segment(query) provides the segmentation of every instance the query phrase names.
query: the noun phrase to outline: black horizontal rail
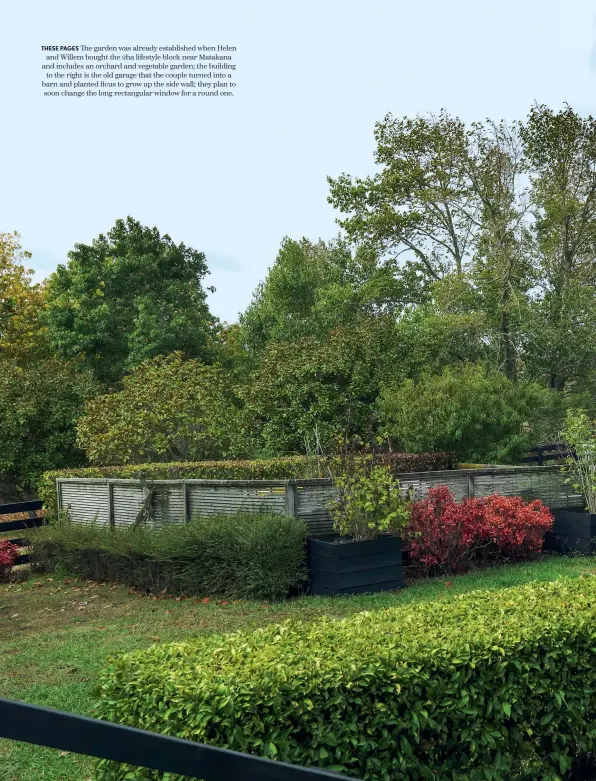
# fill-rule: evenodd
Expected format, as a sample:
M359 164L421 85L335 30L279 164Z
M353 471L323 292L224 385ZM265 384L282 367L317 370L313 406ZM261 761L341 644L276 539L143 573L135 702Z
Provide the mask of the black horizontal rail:
M551 443L537 446L530 451L531 455L520 460L523 464L537 463L540 465L547 461L555 461L563 458L574 457L574 452L567 447L564 443Z
M0 522L0 533L4 532L34 528L42 526L46 524L46 520L42 517L35 518L30 518L19 520L4 522Z
M245 781L314 781L326 779L342 779L347 777L333 772L311 767L304 767L177 738L48 708L0 698L0 737L71 752L210 781L226 779Z
M30 501L14 503L0 504L0 515L2 515L41 510L43 506L43 500L33 500Z

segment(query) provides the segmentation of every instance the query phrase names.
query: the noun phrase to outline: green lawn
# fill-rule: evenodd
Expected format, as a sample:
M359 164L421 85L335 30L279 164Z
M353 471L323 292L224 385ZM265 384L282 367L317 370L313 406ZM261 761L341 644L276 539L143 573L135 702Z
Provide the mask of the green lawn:
M222 604L215 601L164 599L138 595L123 587L98 584L59 577L31 577L22 583L0 586L0 696L12 698L84 714L92 714L94 684L107 656L117 652L146 647L154 643L195 637L207 633L250 628L296 616L307 620L320 615L344 616L354 612L405 604L413 601L448 600L455 594L475 589L497 589L534 581L551 581L562 575L576 576L596 570L595 559L550 557L536 563L504 566L449 579L419 582L400 592L341 598L301 598L285 603L265 604L241 601ZM26 745L0 741L0 781L27 781L35 779L51 779L55 781L84 781L92 776L92 760Z

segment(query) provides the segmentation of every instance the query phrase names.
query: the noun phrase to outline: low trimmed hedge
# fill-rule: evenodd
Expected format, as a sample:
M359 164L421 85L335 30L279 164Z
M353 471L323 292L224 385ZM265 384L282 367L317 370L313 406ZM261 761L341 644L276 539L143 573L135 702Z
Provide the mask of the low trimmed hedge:
M115 722L299 764L324 767L369 780L436 779L464 780L561 779L575 755L596 748L596 576L492 591L476 591L444 600L358 614L343 620L321 619L305 623L295 621L225 636L209 636L190 642L160 645L114 658L100 678L98 716ZM99 781L181 778L101 760L96 777Z
M267 459L158 463L84 468L45 472L40 479L37 486L38 493L50 515L56 515L56 479L72 477L157 480L180 479L234 479L241 480L264 479L302 479L328 476L324 472L319 473L316 460L301 455ZM394 453L385 457L397 472L428 471L450 469L455 462L455 455L450 453L434 453L406 454Z
M210 595L233 598L272 599L283 598L301 589L308 579L304 550L307 528L303 521L293 517L269 513L238 513L234 515L208 516L194 519L188 524L168 524L159 530L110 528L67 523L42 527L29 533L31 561L36 569L46 572L65 570L86 579L123 583L155 593L165 589L171 594Z

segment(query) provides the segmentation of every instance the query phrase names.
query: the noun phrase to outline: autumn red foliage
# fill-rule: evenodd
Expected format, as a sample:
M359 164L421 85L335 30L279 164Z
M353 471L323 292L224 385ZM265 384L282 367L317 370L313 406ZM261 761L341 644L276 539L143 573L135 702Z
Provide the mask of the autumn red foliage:
M8 582L12 568L18 555L18 548L7 540L0 540L0 582Z
M439 486L431 489L425 499L413 504L411 515L403 537L409 544L410 559L426 573L454 573L466 571L474 560L488 563L500 560L519 560L533 558L541 551L544 533L552 528L553 517L549 510L538 500L527 503L520 497L506 497L495 494L481 499L468 499L458 503L447 486Z

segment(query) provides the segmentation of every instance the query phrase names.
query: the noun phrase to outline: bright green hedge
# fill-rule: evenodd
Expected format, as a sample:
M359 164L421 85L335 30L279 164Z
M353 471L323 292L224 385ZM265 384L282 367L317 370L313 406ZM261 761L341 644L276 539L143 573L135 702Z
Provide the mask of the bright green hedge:
M159 732L306 765L317 765L367 779L491 779L561 779L576 753L596 748L596 576L487 592L478 591L440 601L359 614L343 620L322 619L307 623L293 622L225 636L208 636L193 642L163 645L117 657L101 676L99 717ZM101 781L181 778L100 761L97 777Z
M56 508L56 491L55 482L57 478L75 477L154 480L183 479L235 479L239 480L262 479L302 479L328 476L324 471L319 472L316 459L299 455L266 459L160 463L84 468L45 472L37 485L38 493L50 515L54 515ZM423 471L447 469L452 468L455 458L454 454L444 453L396 454L389 456L391 462L397 471Z

